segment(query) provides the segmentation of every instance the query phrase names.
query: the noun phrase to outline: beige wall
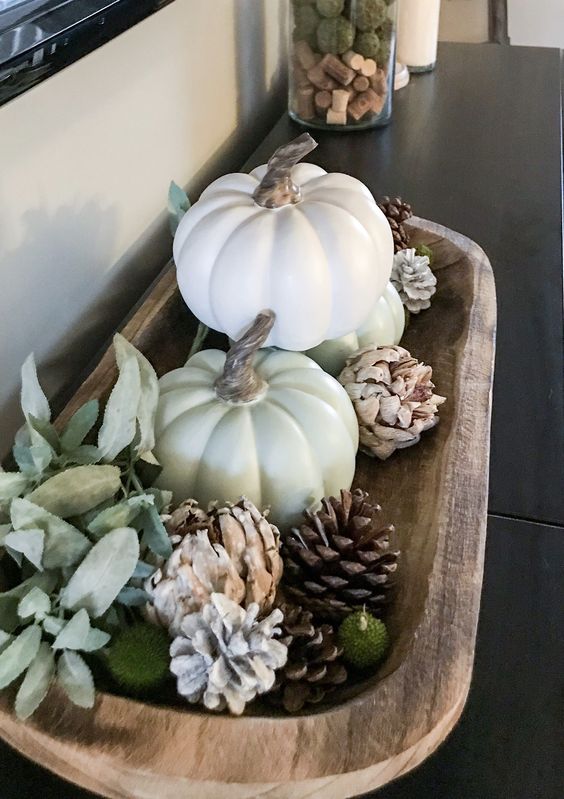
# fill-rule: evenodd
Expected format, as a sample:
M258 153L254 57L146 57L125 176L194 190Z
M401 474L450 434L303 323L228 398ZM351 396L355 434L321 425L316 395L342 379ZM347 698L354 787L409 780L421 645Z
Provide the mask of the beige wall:
M511 43L515 45L544 46L564 48L564 0L512 0L508 0L508 24Z
M283 3L261 0L178 0L111 42L0 109L0 452L6 452L19 419L17 397L20 364L30 351L35 351L42 379L51 395L84 367L167 258L171 248L164 211L170 178L196 191L228 165L243 163L283 108Z
M447 41L476 42L483 42L488 41L488 0L442 0L439 39Z

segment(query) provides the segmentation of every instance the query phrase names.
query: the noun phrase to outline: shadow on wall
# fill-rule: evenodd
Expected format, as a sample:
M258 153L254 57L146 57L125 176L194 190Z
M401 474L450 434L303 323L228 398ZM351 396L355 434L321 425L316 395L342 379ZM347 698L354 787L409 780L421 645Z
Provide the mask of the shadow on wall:
M19 363L34 349L38 356L40 378L48 395L52 397L84 371L170 257L171 245L166 212L166 196L162 196L162 212L117 261L113 261L124 209L117 204L105 207L93 198L78 208L71 203L52 210L41 200L17 219L20 243L12 250L3 250L0 237L0 275L4 276L0 307L11 309L8 315L0 315L0 460L9 450L14 432L21 423L19 404ZM285 5L279 3L280 25L267 25L266 0L236 0L236 22L237 128L191 178L188 186L192 201L209 182L227 171L237 169L257 146L284 108L285 68L283 53ZM8 200L0 196L0 232L10 218ZM26 277L11 281L5 277L16 274L24 268ZM281 54L271 79L264 77L276 64L276 50ZM269 6L270 24L273 9Z

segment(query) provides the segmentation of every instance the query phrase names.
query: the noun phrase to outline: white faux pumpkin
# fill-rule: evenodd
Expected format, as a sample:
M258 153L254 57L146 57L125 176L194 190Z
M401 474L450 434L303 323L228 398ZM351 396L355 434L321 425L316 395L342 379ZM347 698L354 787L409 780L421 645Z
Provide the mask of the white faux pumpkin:
M218 350L203 351L191 357L185 366L166 374L160 381L160 397L155 426L156 440L155 455L163 468L158 484L172 490L176 502L192 497L204 505L213 500L235 502L243 493L260 508L271 506L270 520L283 529L297 523L303 510L312 503L351 485L355 469L355 457L358 446L358 425L351 401L339 383L303 354L285 351L257 350L264 342L273 324L273 313L267 312L259 315L246 335L226 354Z
M305 134L277 151L268 163L247 174L229 174L213 182L183 217L176 231L173 249L179 287L185 302L199 320L237 340L259 312L268 307L276 313L276 322L266 344L289 350L304 350L358 328L384 290L391 273L393 258L393 240L388 222L365 185L353 177L339 173L329 174L316 165L295 163L317 145L309 134Z
M395 287L389 282L383 294L377 301L369 315L362 325L355 331L337 339L328 340L305 353L317 363L326 371L333 376L339 375L345 365L347 358L359 349L370 345L377 346L395 345L399 343L403 334L405 325L405 314L403 304Z

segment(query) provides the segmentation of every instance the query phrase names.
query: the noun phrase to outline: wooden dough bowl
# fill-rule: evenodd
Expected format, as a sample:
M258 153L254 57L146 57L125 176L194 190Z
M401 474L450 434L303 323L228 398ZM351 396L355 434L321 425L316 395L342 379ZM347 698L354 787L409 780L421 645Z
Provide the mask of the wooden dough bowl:
M413 219L415 241L429 244L434 252L439 285L430 309L412 318L402 343L420 359L433 365L437 391L449 399L440 409L440 425L424 435L419 445L397 453L384 464L360 454L355 484L369 490L396 526L402 551L400 587L389 624L393 642L392 653L378 674L343 694L333 694L333 705L299 716L268 715L266 711L239 718L207 714L182 706L151 705L100 692L93 712L66 705L55 689L29 723L20 723L12 713L12 694L0 698L0 734L11 746L59 775L104 796L152 799L248 799L265 796L271 799L344 799L376 788L415 767L442 742L461 715L470 684L481 589L486 528L490 416L496 313L492 269L483 251L469 239L425 220ZM168 270L128 322L123 333L150 357L159 374L184 363L196 325L179 297L173 270ZM61 421L90 397L104 397L116 374L110 350L61 414Z

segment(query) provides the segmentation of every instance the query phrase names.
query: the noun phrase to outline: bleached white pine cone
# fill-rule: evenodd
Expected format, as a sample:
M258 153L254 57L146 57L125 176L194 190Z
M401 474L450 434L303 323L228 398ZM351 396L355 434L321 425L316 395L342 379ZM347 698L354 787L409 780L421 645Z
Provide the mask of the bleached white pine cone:
M445 402L446 398L434 393L431 367L412 358L409 352L401 346L377 347L366 347L353 354L338 378L353 402L359 425L361 450L383 460L388 458L395 450L412 446L420 440L420 434L438 424L438 406Z
M146 581L145 588L152 599L146 608L146 615L150 620L167 628L172 635L179 634L180 624L187 614L199 611L210 599L212 592L220 593L237 603L247 606L256 602L263 613L272 607L283 567L279 553L280 537L278 529L247 499L242 498L238 503L219 508L212 506L206 514L193 499L183 503L171 516L168 526L177 545L168 560ZM173 535L176 530L184 536L179 539Z
M277 608L261 621L256 621L260 610L257 604L250 605L246 610L223 595L215 592L200 612L186 616L180 626L180 635L175 638L170 647L171 661L170 670L177 678L177 691L191 703L202 703L209 710L223 710L226 706L234 715L241 715L247 703L259 695L267 692L274 686L275 670L285 665L287 658L287 646L274 638L282 633L278 625L283 619L283 613Z
M430 299L436 291L437 279L431 270L428 256L418 256L415 249L404 249L395 254L390 279L400 296L405 307L412 313L418 313L422 310L430 307Z

